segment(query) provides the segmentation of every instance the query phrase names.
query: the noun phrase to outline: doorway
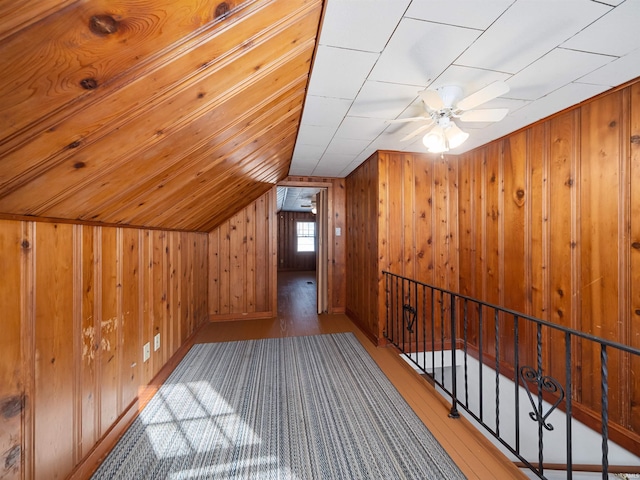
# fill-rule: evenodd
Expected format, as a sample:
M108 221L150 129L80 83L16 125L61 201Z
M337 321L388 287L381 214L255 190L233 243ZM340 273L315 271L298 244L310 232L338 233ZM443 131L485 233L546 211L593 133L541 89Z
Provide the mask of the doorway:
M277 212L278 230L277 234L278 292L278 308L279 314L284 307L289 311L309 311L310 291L314 294L313 302L316 314L328 312L328 202L327 187L307 183L291 184L277 186ZM297 301L301 305L294 305Z

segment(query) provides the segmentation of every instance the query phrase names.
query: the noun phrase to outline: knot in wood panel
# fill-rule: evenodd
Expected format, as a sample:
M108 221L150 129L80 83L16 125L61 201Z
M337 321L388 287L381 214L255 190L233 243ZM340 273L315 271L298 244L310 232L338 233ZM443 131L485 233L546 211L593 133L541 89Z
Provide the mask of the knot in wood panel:
M81 87L87 90L92 90L97 88L98 87L98 83L96 79L92 78L86 78L80 81L80 83Z
M229 4L226 2L222 2L217 5L215 10L214 17L216 19L221 19L228 15L230 8Z
M96 15L92 16L89 22L89 27L91 31L95 34L100 36L104 36L112 34L118 31L118 21L109 15Z

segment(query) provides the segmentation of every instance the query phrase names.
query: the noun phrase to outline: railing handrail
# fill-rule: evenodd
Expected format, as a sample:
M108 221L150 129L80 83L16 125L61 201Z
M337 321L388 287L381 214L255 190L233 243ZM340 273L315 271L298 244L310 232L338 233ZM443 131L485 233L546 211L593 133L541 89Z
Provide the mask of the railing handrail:
M384 270L386 298L386 321L384 336L451 398L450 417L459 417L458 406L465 411L510 452L523 462L539 477L544 479L544 431L554 431L554 425L546 420L563 402L565 413L567 478L572 478L573 450L574 369L580 385L584 379L580 366L573 367L574 351L582 352L583 341L588 346L594 370L585 372L589 382L596 386L596 353L599 349L600 395L589 396L586 404L576 400L576 410L599 412L598 423L601 429L602 463L603 480L608 478L609 458L609 350L640 358L640 349L561 325L443 288ZM537 423L537 468L533 463L530 443L533 439L525 434L521 445L520 398L521 387L533 408L526 417ZM515 432L504 431L500 422L502 397L510 390L513 394ZM477 391L472 389L475 400L471 398L468 380L468 350L478 347ZM483 368L492 368L494 380L492 392L490 379L484 386ZM526 324L528 329L532 342L520 342L519 332ZM483 410L486 387L486 397L495 399L495 411ZM618 427L629 428L624 412L617 410ZM504 370L514 384L506 390L500 385ZM462 378L457 375L457 352L463 353ZM556 343L552 349L542 346L553 340L554 335L563 336L565 341ZM445 380L445 353L450 350L451 368ZM458 397L458 378L461 383L464 400ZM638 442L635 436L625 436L626 441ZM550 396L554 398L546 407L542 404ZM427 350L430 354L431 365L427 367ZM473 326L471 341L468 336L469 326ZM501 354L501 345L507 346L505 355ZM495 355L489 364L492 348ZM507 408L512 401L505 397ZM496 423L489 424L492 414ZM509 331L514 337L509 342ZM555 378L558 371L560 381Z
M418 284L456 297L474 302L520 318L529 320L561 332L566 333L589 340L633 354L640 355L640 349L635 348L621 343L605 339L585 332L560 325L507 308L494 304L440 287L384 270L383 269L382 273Z

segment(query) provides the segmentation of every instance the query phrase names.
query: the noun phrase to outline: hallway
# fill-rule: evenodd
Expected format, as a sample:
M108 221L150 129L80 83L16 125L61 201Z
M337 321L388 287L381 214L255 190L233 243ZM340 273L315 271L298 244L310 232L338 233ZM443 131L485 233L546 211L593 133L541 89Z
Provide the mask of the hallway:
M464 419L452 420L447 417L450 407L434 389L402 360L392 348L376 348L353 322L345 315L316 315L315 310L315 285L306 282L315 282L314 272L286 272L279 275L278 304L278 317L270 319L256 319L206 324L197 335L194 343L216 342L346 332L353 332L368 352L460 468L469 479L506 479L525 478L518 469L506 460L504 456Z

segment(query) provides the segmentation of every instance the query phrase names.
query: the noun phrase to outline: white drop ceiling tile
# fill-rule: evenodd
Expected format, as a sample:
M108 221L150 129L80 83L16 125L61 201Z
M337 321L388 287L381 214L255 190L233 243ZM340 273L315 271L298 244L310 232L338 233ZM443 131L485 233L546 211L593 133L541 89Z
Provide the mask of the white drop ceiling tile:
M515 75L507 83L511 89L506 95L512 98L527 100L535 100L611 62L614 57L571 50L556 48Z
M482 31L405 18L400 23L369 77L372 80L425 87L443 71L480 35Z
M511 76L511 74L469 67L455 65L451 65L436 79L429 86L430 89L436 89L443 86L456 85L463 88L463 95L467 96L496 81L507 81Z
M321 146L305 145L297 143L294 149L293 158L296 163L308 164L319 161L323 154L326 149L326 147Z
M414 0L404 16L423 20L484 30L492 24L515 0L486 0L482 1L472 0Z
M639 76L640 76L640 48L604 66L597 70L578 79L577 82L582 83L605 85L611 87L620 85Z
M308 95L305 101L304 110L302 120L302 125L313 125L337 128L351 106L352 101L344 99Z
M312 125L307 125L303 124L300 129L297 139L297 144L319 146L326 147L330 142L336 132L336 127L331 127Z
M378 53L382 51L405 11L411 0L329 0L327 6L321 32L320 45L328 45L351 49Z
M357 155L372 142L369 140L364 140L341 138L335 138L328 147L325 153L325 156L330 156L336 154L353 155Z
M583 30L562 44L562 47L611 55L622 56L640 47L640 36L638 32L638 23L640 19L640 1L634 0L628 0L609 12L605 16Z
M335 135L336 139L341 138L365 140L372 140L382 133L389 124L385 120L376 118L357 117L347 116L342 123Z
M403 85L371 81L366 81L360 92L353 103L349 111L349 116L374 118L383 119L391 119L395 118L410 104L417 98L420 88L412 85Z
M351 99L355 98L361 86L378 58L379 54L325 46L321 45L318 49L314 62L308 91L310 95Z
M607 86L573 83L563 87L536 101L532 102L518 111L510 115L510 122L509 126L511 131L533 123L550 115L577 104L607 90Z
M520 0L515 3L493 24L483 33L481 37L462 54L455 62L456 64L510 73L516 73L552 49L558 44L567 40L611 9L611 7L600 3L574 0L559 1L555 0Z
M289 169L289 175L296 177L311 177L313 174L313 167L304 167L300 165L292 163Z

